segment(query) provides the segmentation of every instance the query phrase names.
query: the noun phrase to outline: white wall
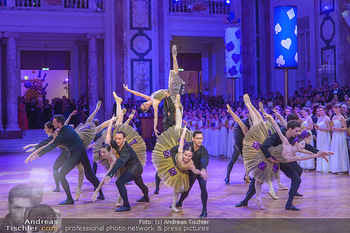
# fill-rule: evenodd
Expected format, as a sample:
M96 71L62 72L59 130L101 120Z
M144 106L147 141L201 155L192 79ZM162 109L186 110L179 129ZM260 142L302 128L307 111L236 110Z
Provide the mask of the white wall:
M46 89L47 92L46 99L49 99L51 104L52 97L53 98L59 97L61 98L64 96L68 97L68 94L66 90L63 83L68 76L68 71L66 70L43 70L41 73L41 77L42 79L45 73L47 74L45 80L46 81L42 83L44 88L47 82L48 83L48 87ZM32 70L21 70L21 96L24 96L26 91L28 90L24 86L25 81L29 81L33 82L37 77L40 71L36 70L35 69L35 73L32 73ZM28 76L29 79L27 80L24 79L25 76Z

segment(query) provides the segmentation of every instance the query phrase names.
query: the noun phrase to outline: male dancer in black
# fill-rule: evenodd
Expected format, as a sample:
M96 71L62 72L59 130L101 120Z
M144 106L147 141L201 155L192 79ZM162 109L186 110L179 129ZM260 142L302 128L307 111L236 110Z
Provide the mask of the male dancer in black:
M234 147L234 151L233 151L231 159L227 167L227 175L225 179L224 178L226 185L229 185L230 178L230 174L232 170L233 166L237 160L240 154L241 156L242 154L243 144L243 140L245 136L245 135L242 130L238 123L236 122L233 129L233 137L235 144L233 145ZM248 117L244 119L243 120L242 122L246 125L248 129L250 128L251 124L249 121L249 117ZM248 174L245 174L243 180L249 184L251 179Z
M144 196L137 200L137 202L149 202L148 192L148 188L144 183L141 175L143 171L143 167L135 152L131 147L126 141L126 134L122 131L118 131L115 136L115 140L110 140L110 137L107 136L106 143L111 145L111 147L117 151L120 157L119 158L105 179L106 185L121 167L125 166L126 171L122 173L115 183L123 200L123 206L122 206L114 211L117 212L130 211L131 208L128 200L127 193L127 189L125 188L125 184L133 180L138 187L142 190Z
M68 183L66 179L66 176L77 164L82 163L84 170L85 176L93 185L96 189L99 185L99 181L95 174L93 173L90 162L88 158L86 150L79 136L76 132L72 127L68 125L64 125L66 119L61 115L55 115L53 119L52 123L55 128L60 130L59 131L58 135L53 142L41 150L37 154L33 154L26 159L30 161L34 159L38 156L40 157L60 145L66 147L70 154L70 155L64 162L59 172L59 179L64 190L68 198L64 201L59 203L61 205L74 204L74 201L71 195L70 188ZM101 189L99 194L98 199L104 200L104 195Z
M280 163L280 170L292 181L291 186L289 193L289 197L285 207L286 210L291 210L300 211L300 209L295 207L292 203L294 197L297 193L301 181L300 177L302 170L297 162L291 162L287 163ZM277 133L275 133L266 139L261 146L261 150L264 154L266 158L271 161L274 161L268 148L277 146L283 143ZM292 119L287 125L287 130L283 126L281 129L282 133L286 136L290 143L293 143L294 139L300 133L301 127L300 123ZM248 190L245 199L235 206L238 207L247 206L249 201L256 192L255 187L255 180L253 177ZM313 153L317 153L319 150L308 144L306 144L305 149Z
M164 95L165 97L163 103L163 120L162 122L164 130L165 131L176 124L175 119L175 107L172 99L171 98L169 93L165 91ZM154 192L154 194L159 194L160 187L159 189L161 179L159 178L157 173L156 172L155 178L156 184L156 188Z
M192 142L189 142L189 144L194 150L192 159L197 170L201 170L205 170L205 172L209 162L209 155L205 147L202 145L203 141L203 135L201 131L197 130L193 132ZM192 171L188 171L189 177L189 190L182 193L180 198L178 202L176 203L176 207L182 207L183 202L188 195L194 183L197 179L199 183L201 191L201 197L203 209L201 215L198 217L202 218L207 217L207 206L208 194L206 188L206 180L199 175L194 174ZM170 151L172 156L174 157L178 151L178 146L174 146Z

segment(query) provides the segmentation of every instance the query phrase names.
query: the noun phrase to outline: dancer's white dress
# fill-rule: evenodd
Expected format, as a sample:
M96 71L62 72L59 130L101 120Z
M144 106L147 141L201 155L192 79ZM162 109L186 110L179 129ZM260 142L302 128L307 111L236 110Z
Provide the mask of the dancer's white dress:
M214 119L212 122L212 127L215 129L211 129L210 132L211 133L210 137L211 139L210 143L212 148L212 155L217 157L218 155L219 157L219 147L221 146L220 139L220 130L215 128L219 127L219 120Z
M349 171L349 158L347 145L346 136L345 137L346 132L337 132L333 131L333 135L331 143L331 151L335 154L330 156L330 170L332 173L343 172ZM333 120L334 124L334 127L338 128L342 128L342 124L341 121L337 120Z
M330 145L331 141L329 131L323 131L317 130L317 144L316 148L321 151L330 151ZM329 164L325 159L321 158L317 158L316 165L316 171L327 173L329 172ZM320 127L318 128L327 128L327 124L324 122L319 122L316 124ZM329 156L326 156L328 160L329 160Z

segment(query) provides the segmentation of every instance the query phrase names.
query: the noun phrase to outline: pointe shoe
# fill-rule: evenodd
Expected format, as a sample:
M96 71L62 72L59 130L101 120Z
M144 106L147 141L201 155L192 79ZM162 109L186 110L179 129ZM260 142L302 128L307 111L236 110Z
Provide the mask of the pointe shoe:
M226 177L224 180L226 185L227 185L231 184L229 182L229 178Z
M264 205L262 203L261 199L255 199L255 202L258 207L262 210L266 210L266 206L265 208Z
M173 45L172 50L172 56L177 56L177 49L176 45Z
M121 104L122 100L121 98L117 96L117 95L113 90L113 95L116 102L120 102Z
M122 199L120 195L119 195L117 199L116 206L117 207L123 206L122 205Z
M96 105L96 109L99 110L101 106L102 102L99 100Z
M269 190L269 194L274 200L278 200L279 199L276 195L274 190Z
M246 106L248 107L248 105L251 105L251 101L249 95L248 94L244 94L243 99Z
M82 190L81 189L77 189L76 192L75 196L75 200L76 202L79 198L82 192Z
M281 184L278 184L279 188L279 191L287 190L289 189Z
M122 112L124 116L125 115L127 111L128 110L124 108L123 110L122 108Z
M54 192L60 192L60 188L54 188L56 189L52 190Z
M150 201L148 197L143 197L145 196L142 197L139 199L135 201L139 202L149 202Z
M293 205L289 205L291 206L285 206L286 211L287 210L299 211L301 210Z
M242 207L242 206L246 207L248 204L249 203L245 203L242 201L236 205L234 206L237 207Z
M135 110L134 109L130 115L129 114L129 119L132 119L133 118L135 114Z
M207 217L207 210L202 210L202 212L200 216L199 217L199 218L203 218Z
M71 199L66 199L66 200L59 203L59 205L63 205L74 204L74 201Z
M131 207L127 207L123 206L115 210L115 212L119 212L130 211L131 209Z
M171 207L172 211L172 212L177 213L179 213L181 211L173 206Z

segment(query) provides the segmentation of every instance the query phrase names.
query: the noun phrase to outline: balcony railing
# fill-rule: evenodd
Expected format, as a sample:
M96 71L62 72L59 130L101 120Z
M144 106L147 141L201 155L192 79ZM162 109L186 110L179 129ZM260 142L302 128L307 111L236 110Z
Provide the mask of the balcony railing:
M105 0L0 0L0 5L1 9L5 9L3 8L6 7L13 9L14 8L28 8L26 9L35 8L40 8L44 10L46 9L49 10L53 10L57 9L58 10L63 8L78 9L85 9L100 11L103 9L103 1Z
M210 14L215 15L229 14L230 10L230 4L226 4L224 0L179 0L177 1L173 0L169 0L169 13L195 14L202 14L206 15Z

